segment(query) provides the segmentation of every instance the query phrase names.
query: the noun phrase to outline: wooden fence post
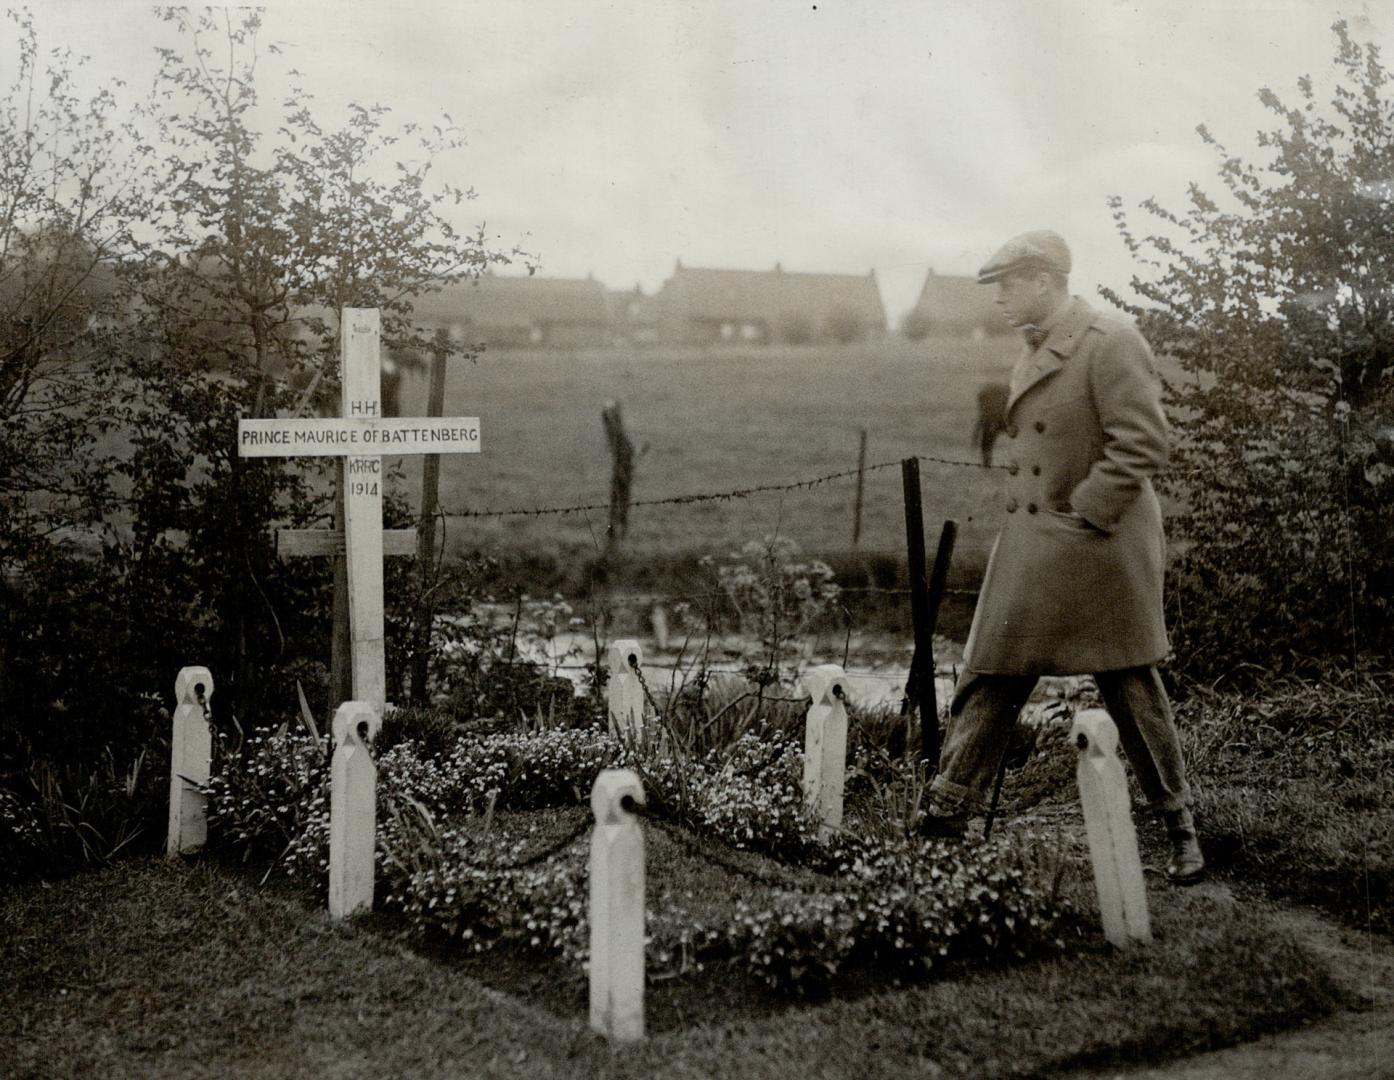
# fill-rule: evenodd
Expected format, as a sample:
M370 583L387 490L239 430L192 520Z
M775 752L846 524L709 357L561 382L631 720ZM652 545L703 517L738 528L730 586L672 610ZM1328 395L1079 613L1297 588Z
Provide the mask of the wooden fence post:
M429 659L434 609L433 588L436 578L434 562L441 454L423 455L422 494L416 551L419 597L412 630L412 645L410 698L414 705L428 704ZM443 417L447 359L449 348L448 332L439 327L430 348L431 360L427 416L434 418Z
M608 401L602 409L602 419L612 460L612 472L607 539L607 552L615 547L626 537L633 479L635 454L634 446L625 430L620 405L617 401Z
M637 641L630 639L611 642L608 652L608 725L611 733L636 738L643 732L645 705L643 689L638 673L643 661L642 651Z
M1104 709L1082 710L1075 720L1070 734L1078 750L1077 777L1105 937L1115 946L1122 949L1134 943L1152 941L1145 886L1123 768L1117 756L1118 736L1116 726Z
M644 1038L645 922L645 864L644 837L632 809L644 804L644 792L638 776L632 770L608 769L600 772L593 787L591 801L595 822L590 851L589 910L590 932L589 974L590 1028L613 1041L632 1041Z
M208 709L214 686L210 670L200 665L182 668L176 679L175 693L177 704L172 718L170 793L166 854L172 856L197 851L206 844L206 798L201 789L210 780L211 736Z
M956 541L957 521L950 519L943 523L929 582L926 609L928 653L922 662L921 672L925 679L929 714L933 718L931 748L931 753L925 755L933 771L937 771L940 755L936 669L933 642L946 585L947 575Z
M339 706L333 721L334 752L331 767L329 883L328 905L331 918L342 919L371 909L373 903L376 820L376 770L368 746L380 728L381 720L375 709L366 702L349 701Z
M902 460L903 493L907 543L907 557L914 642L914 653L906 689L906 705L918 707L921 727L921 756L932 772L937 771L940 754L938 713L933 652L933 625L928 584L926 577L926 561L918 459L911 457ZM944 545L941 536L941 553Z
M843 693L845 674L839 665L830 664L817 666L803 675L803 684L812 701L806 719L803 784L806 805L817 814L821 823L819 835L825 838L842 824L848 722Z

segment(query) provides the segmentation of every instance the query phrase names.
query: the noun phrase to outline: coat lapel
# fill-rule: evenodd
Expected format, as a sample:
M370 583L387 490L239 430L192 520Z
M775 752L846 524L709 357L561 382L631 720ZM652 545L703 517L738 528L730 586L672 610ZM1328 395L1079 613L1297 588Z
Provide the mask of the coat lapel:
M1020 398L1035 385L1060 369L1077 348L1085 332L1093 322L1094 312L1084 300L1077 297L1072 300L1070 308L1053 328L1034 356L1032 363L1028 365L1019 380L1013 379L1005 414L1009 416Z

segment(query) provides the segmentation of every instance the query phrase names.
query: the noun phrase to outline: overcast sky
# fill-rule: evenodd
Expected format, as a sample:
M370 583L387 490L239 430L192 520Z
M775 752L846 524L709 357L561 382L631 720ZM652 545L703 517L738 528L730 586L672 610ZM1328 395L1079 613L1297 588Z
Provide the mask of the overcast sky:
M610 286L657 290L679 257L689 265L864 273L875 267L892 323L911 305L926 272L970 274L1012 233L1051 226L1066 235L1076 255L1075 291L1091 296L1100 282L1124 286L1131 269L1105 201L1113 193L1133 206L1148 195L1180 207L1189 179L1215 185L1215 158L1193 131L1203 121L1234 150L1249 150L1266 117L1255 95L1265 85L1290 98L1304 72L1324 86L1335 48L1330 23L1344 16L1357 39L1389 42L1392 9L1360 0L1131 0L869 0L670 2L659 0L445 0L403 3L299 0L269 4L262 38L288 44L284 59L265 63L267 100L277 68L295 66L325 109L353 100L387 103L398 119L428 122L448 111L467 134L469 147L442 163L452 179L479 191L457 224L485 222L497 242L538 252L545 275L597 277ZM34 7L42 45L68 44L91 57L88 75L117 75L142 88L157 71L156 44L177 44L173 32L129 0L45 0Z

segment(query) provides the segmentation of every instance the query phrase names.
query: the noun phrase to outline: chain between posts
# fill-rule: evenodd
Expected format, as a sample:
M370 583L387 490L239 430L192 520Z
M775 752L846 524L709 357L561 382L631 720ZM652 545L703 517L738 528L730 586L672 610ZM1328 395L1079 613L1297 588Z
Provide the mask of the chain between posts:
M703 840L694 836L687 830L661 818L627 794L620 802L623 809L657 827L691 854L740 876L767 886L790 892L817 894L850 893L857 887L839 879L822 882L797 882L768 871L746 866L713 852ZM584 817L576 827L557 841L523 859L511 863L489 862L471 859L457 854L454 858L471 869L512 873L533 867L554 858L573 845L594 827L594 822Z
M849 893L856 890L856 886L839 879L832 879L825 883L796 882L764 870L743 866L738 862L711 851L702 840L683 828L660 817L626 794L621 800L621 808L649 822L662 831L690 853L740 876L768 886L786 891L817 894Z
M594 823L588 815L583 815L576 827L560 839L523 859L511 863L478 861L462 856L457 856L459 862L474 869L488 871L515 872L530 868L552 859L573 845L593 828Z
M659 817L628 794L621 799L622 809L653 824L686 850L710 863L753 881L786 891L813 894L848 893L857 888L839 878L825 883L795 882L767 871L747 867L713 852L702 841L681 827ZM482 862L459 856L459 861L474 869L513 872L529 868L553 858L571 846L593 827L593 823L583 817L575 828L557 841L524 859L512 863ZM630 665L638 679L646 700L658 717L662 713L649 687L637 658L630 657ZM847 699L841 685L835 685L831 693L846 706ZM751 772L769 762L763 761L751 767ZM778 699L802 702L803 699Z
M648 686L641 667L637 660L637 656L631 654L629 660L635 674L638 679L646 700L653 709L656 717L661 717L662 713Z
M830 879L818 882L796 881L770 871L746 866L711 850L709 843L680 826L665 820L626 794L621 801L621 808L658 828L688 852L710 863L737 875L769 887L789 892L824 895L854 893L859 887L842 879ZM455 859L472 869L508 873L519 872L555 858L593 829L595 823L584 816L576 827L555 842L521 860L507 863L475 860L456 854Z

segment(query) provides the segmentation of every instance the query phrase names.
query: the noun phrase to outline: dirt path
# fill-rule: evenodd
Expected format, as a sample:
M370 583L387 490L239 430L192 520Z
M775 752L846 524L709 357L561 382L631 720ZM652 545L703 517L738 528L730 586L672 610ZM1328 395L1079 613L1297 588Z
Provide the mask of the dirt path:
M1347 929L1305 909L1280 909L1273 916L1330 961L1330 965L1366 1007L1344 1012L1302 1028L1270 1035L1251 1042L1154 1066L1092 1068L1065 1074L1068 1080L1152 1080L1389 1080L1394 1077L1394 942L1381 936ZM1228 892L1223 884L1206 884L1202 888Z

